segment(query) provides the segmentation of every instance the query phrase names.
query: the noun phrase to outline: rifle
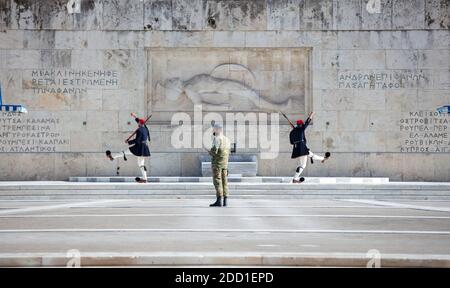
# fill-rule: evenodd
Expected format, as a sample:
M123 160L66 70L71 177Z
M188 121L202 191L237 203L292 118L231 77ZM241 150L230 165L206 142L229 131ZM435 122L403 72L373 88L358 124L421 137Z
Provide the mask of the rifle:
M295 127L293 124L283 112L279 111L286 119L289 123L292 128L296 128Z
M137 133L138 129L137 129L124 141L127 142ZM146 122L147 124L147 121L152 117L152 113L150 116L149 115L145 121L144 126Z

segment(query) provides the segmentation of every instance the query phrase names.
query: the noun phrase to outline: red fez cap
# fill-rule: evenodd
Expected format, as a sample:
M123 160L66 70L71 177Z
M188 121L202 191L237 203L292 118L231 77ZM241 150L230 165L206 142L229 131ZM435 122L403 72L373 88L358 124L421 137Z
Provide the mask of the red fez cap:
M141 118L140 118L138 123L141 125L144 125L145 124L145 120Z
M296 121L297 125L303 125L304 124L303 120L300 119Z

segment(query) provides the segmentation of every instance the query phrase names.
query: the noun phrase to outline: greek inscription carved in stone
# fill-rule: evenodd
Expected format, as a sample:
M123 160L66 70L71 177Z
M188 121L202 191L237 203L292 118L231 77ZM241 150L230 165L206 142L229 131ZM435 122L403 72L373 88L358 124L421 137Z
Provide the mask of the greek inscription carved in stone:
M413 111L415 112L410 112L408 116L400 119L399 129L402 135L402 144L400 148L400 152L421 152L425 153L430 152L450 152L450 142L449 127L450 119L449 114L446 114L435 111Z

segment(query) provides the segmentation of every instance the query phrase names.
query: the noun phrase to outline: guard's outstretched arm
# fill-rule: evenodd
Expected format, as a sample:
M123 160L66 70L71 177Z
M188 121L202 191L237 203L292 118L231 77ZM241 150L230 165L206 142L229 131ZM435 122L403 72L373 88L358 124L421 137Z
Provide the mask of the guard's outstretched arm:
M308 117L306 121L305 120L304 128L306 129L309 125L312 120L313 117L315 113L313 112L311 112Z

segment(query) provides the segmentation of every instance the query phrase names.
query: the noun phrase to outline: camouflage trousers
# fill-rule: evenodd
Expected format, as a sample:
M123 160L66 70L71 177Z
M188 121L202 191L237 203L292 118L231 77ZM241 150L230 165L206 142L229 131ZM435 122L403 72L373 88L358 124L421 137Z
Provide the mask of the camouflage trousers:
M224 168L212 167L213 184L214 184L216 192L216 196L219 197L228 197L228 188L227 183L228 169Z

